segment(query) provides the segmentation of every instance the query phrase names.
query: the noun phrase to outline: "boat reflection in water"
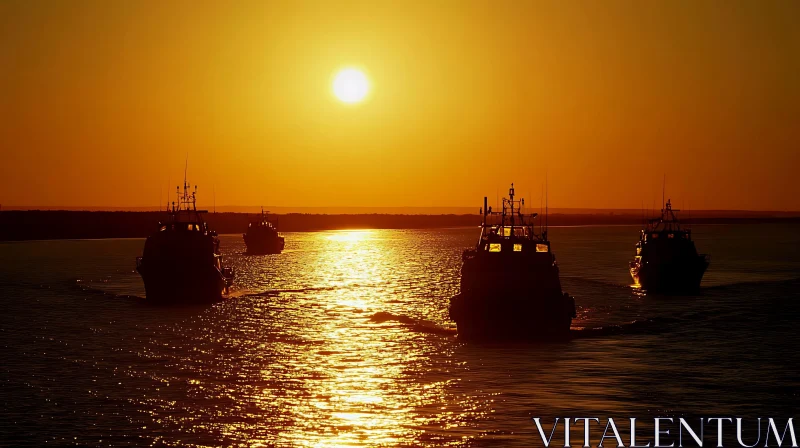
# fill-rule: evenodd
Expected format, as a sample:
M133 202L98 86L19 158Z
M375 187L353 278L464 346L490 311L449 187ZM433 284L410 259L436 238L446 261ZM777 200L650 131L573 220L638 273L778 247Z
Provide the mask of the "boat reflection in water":
M201 215L207 211L196 209L196 189L190 193L188 184L184 179L183 192L179 194L178 205L173 202L167 222L159 223L158 230L146 239L142 257L136 259L136 268L144 282L147 301L160 304L193 304L214 302L220 300L233 281L233 270L222 266L223 259L219 249L219 240L215 231L210 230Z
M483 220L480 237L476 248L463 252L463 264L461 274L461 293L451 299L450 316L457 324L459 338L470 340L506 340L563 339L569 336L571 322L575 315L574 299L562 291L557 264L547 237L547 230L543 229L539 234L535 233L533 220L538 214L524 215L520 212L525 200L516 201L513 183L509 191L509 198L502 198L502 212L495 212L487 208L487 201L484 197Z
M629 263L630 272L636 286L649 292L690 293L698 291L703 276L710 263L710 256L698 253L691 236L691 229L682 228L675 214L678 210L673 210L668 199L660 217L650 220L640 234L640 240L636 245L636 254L634 260Z

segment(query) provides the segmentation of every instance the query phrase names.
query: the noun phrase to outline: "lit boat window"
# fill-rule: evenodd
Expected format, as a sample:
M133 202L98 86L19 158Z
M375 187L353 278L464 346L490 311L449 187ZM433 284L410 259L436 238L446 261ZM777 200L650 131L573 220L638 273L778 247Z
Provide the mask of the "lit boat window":
M522 244L514 244L513 249L513 251L517 252L521 252L522 250Z
M536 243L536 252L549 252L549 248L547 244Z
M168 228L167 227L166 225L162 225L160 228L160 231L164 231Z
M670 233L669 235L668 233L668 238L674 238L674 234Z
M511 228L509 227L504 227L503 230L503 236L507 237L510 236L511 236Z
M489 252L500 252L501 250L501 244L497 243L490 243L489 246Z

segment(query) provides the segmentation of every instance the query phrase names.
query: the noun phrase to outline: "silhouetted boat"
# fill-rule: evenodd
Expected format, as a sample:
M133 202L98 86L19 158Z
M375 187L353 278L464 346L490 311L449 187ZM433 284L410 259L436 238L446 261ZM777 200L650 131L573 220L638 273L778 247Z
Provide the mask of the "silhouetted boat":
M569 336L571 322L575 315L574 299L562 291L559 276L559 270L544 228L536 235L533 220L538 214L522 215L521 210L524 200L514 201L514 189L512 183L508 199L503 198L502 212L493 212L484 197L483 218L480 237L476 249L467 250L462 254L461 292L450 300L449 315L456 323L459 338L470 340L524 340L563 339Z
M223 258L219 250L219 240L215 231L211 231L201 215L208 211L196 209L196 186L194 192L190 193L188 184L184 180L183 193L179 193L179 200L177 206L173 201L167 222L159 223L157 231L146 239L143 256L137 258L137 269L144 282L147 300L159 303L179 303L188 304L213 302L220 300L233 281L233 270L222 266Z
M630 273L635 283L645 290L651 292L694 292L698 290L703 276L710 262L710 255L698 254L689 229L682 229L676 215L668 199L660 217L650 220L640 234L640 240L636 245L636 254L634 260L630 262Z
M285 245L284 237L280 235L277 229L277 225L268 220L268 212L264 213L263 207L259 221L249 223L247 232L243 236L247 249L247 253L252 254L280 254Z

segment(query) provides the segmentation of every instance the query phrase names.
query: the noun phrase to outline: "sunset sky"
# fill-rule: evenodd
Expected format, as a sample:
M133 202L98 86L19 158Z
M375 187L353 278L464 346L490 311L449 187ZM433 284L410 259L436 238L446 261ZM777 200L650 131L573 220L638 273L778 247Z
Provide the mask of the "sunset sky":
M667 174L667 196L696 209L800 210L800 26L800 1L567 1L449 2L441 1L289 2L265 1L4 1L0 2L0 205L153 207L181 182L187 152L190 182L200 186L200 201L210 205L215 190L217 205L332 206L480 206L483 197L505 192L512 181L537 203L547 173L551 207L636 208L660 198L662 175ZM371 85L365 101L347 105L332 94L333 77L343 68L361 69Z

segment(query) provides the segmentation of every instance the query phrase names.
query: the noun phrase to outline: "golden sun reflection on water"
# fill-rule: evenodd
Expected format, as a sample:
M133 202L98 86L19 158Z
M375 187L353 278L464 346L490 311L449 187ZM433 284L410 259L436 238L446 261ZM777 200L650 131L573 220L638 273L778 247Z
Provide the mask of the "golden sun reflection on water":
M314 346L293 352L291 362L294 379L302 382L304 393L287 404L294 424L280 433L279 439L293 446L320 447L393 446L414 438L419 432L420 417L414 413L415 405L436 402L439 394L435 385L421 386L411 379L414 361L418 356L406 328L390 325L384 328L368 319L374 313L391 309L387 303L400 298L402 279L395 266L402 265L405 255L391 248L392 241L384 238L379 231L353 230L322 233L326 250L315 253L315 258L307 260L308 265L332 290L314 296L318 309L306 325L294 328L297 337L306 341L314 341Z
M334 241L355 242L367 240L375 234L375 231L367 229L365 230L350 230L332 231L325 237L329 240Z

